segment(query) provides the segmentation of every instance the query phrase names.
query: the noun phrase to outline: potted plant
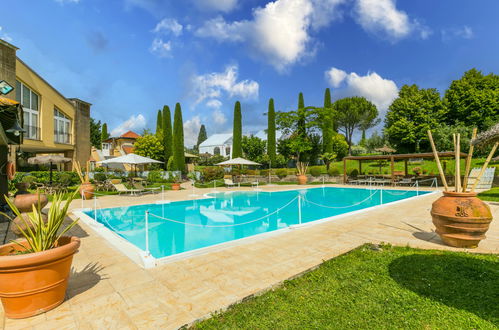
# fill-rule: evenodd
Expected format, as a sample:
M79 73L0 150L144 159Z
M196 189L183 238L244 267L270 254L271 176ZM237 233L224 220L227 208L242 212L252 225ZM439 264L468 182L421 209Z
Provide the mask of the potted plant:
M474 146L484 140L489 143L491 141L480 136L476 138L476 128L473 133L473 137L466 160L465 174L461 185L460 154L460 134L454 135L455 147L455 178L454 176L455 187L453 191L449 190L444 170L441 165L432 137L431 131L427 131L442 182L444 186L443 196L436 200L432 205L431 213L433 222L436 228L436 232L446 244L454 247L471 248L476 248L481 240L485 239L485 235L492 220L492 214L488 205L478 198L475 189L496 150L499 145L499 123L496 126L496 139L491 139L494 144L478 176L473 183L469 182L469 175L471 168L471 163Z
M303 185L305 185L307 182L307 177L306 175L308 167L308 163L304 162L298 161L296 165L297 169L297 174L298 184Z
M181 182L181 178L180 175L174 174L173 173L172 182L172 190L180 190L181 186L180 187Z
M0 246L0 296L6 316L10 318L23 318L33 316L50 310L61 304L64 300L68 279L73 257L80 245L80 238L63 236L77 223L77 219L63 227L69 206L75 195L73 194L67 201L63 202L63 195L55 194L45 222L40 208L33 207L32 212L23 213L6 197L7 202L14 213L24 221L25 227L19 228L24 239Z
M77 174L81 182L81 184L79 188L80 196L84 197L87 200L92 199L94 195L95 187L90 181L88 174L89 174L89 162L87 162L87 167L85 175L84 176L81 169L81 165L77 162L75 160L74 165L74 167Z

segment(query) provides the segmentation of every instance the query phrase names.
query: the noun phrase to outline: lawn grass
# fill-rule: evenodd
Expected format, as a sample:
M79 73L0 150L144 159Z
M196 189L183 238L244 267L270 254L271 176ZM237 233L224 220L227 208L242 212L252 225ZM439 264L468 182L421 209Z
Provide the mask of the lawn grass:
M479 193L478 196L481 199L485 201L490 201L499 202L499 187L496 187L489 190Z
M499 325L499 264L498 255L482 255L432 250L421 250L404 247L383 246L379 248L369 245L365 245L346 254L325 262L319 268L293 280L287 281L279 288L234 306L227 311L194 325L196 329L310 329L497 329Z

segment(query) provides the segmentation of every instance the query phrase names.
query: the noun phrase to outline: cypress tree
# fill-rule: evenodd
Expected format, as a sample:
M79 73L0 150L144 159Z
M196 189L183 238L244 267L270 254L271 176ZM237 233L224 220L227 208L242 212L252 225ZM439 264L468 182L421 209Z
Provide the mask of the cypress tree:
M157 137L161 136L162 132L162 123L163 119L162 112L161 110L158 110L157 114L156 131L155 133Z
M267 141L267 154L271 162L271 165L275 163L276 153L276 129L275 116L274 101L271 97L268 106L268 118Z
M333 152L332 138L333 134L334 126L334 121L332 117L332 104L331 100L330 89L326 87L324 98L324 116L322 124L323 151L325 153L329 153Z
M233 129L233 141L232 154L232 158L242 157L242 124L241 105L239 101L238 100L235 104L234 110Z
M197 140L196 148L199 152L199 145L206 140L207 140L207 135L205 125L201 125Z
M173 161L175 169L179 171L185 172L185 166L184 143L183 122L181 108L180 103L176 103L174 116L173 133Z
M172 132L171 115L170 108L166 105L163 107L162 116L163 141L164 151L164 165L167 170L167 164L170 157L172 156L173 150Z
M108 139L109 137L109 135L107 129L107 124L105 123L103 123L101 129L101 140L102 142Z
M299 93L298 108L298 133L300 134L304 134L306 133L305 120L305 112L304 97L302 92Z

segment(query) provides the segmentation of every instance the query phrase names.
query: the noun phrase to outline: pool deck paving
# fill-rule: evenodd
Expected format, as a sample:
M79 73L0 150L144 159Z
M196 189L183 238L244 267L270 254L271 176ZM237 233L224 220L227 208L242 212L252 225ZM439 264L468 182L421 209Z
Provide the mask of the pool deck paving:
M286 230L272 236L254 240L243 240L238 245L176 261L150 269L144 269L116 249L89 226L82 222L72 230L74 235L81 237L81 247L75 256L65 302L53 310L34 317L19 320L7 319L0 308L0 329L112 329L175 329L208 317L214 312L220 311L253 295L258 295L287 280L319 266L322 262L347 252L365 243L387 243L418 248L463 251L478 253L499 253L499 204L489 203L496 220L492 222L486 238L477 249L469 250L452 248L444 245L434 230L430 214L431 203L441 194L428 194L417 198L372 209L368 211L342 217L309 226ZM152 203L160 199L160 194L140 196L103 196L98 199L100 207L122 206ZM165 198L171 201L193 199L191 189L165 192ZM299 186L262 186L262 191L271 191L295 189ZM82 208L81 201L77 200L72 203L72 209ZM83 207L92 207L94 201L83 201ZM196 189L198 194L207 193L213 189ZM232 190L251 190L251 188L236 188ZM226 192L227 188L216 188Z

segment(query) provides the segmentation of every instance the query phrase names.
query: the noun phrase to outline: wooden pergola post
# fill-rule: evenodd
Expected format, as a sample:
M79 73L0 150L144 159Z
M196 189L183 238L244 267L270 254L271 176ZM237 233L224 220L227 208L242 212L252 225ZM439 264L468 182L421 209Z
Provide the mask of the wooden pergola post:
M362 160L359 160L359 175L362 175Z
M392 185L395 181L394 166L394 158L392 155L390 158L391 177L391 179Z
M409 176L408 175L408 160L406 159L404 159L404 169L405 177Z
M346 184L347 182L347 174L346 161L347 161L345 157L343 160L343 183Z

